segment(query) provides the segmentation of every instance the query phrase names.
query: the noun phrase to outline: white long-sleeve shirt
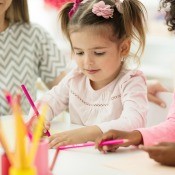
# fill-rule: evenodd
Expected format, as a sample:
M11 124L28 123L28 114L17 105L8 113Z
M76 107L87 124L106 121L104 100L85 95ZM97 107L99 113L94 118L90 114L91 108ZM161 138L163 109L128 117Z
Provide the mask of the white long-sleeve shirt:
M49 119L50 120L55 116L59 114L68 107L69 109L71 122L75 124L79 124L85 126L96 125L104 132L105 132L111 129L124 130L128 131L145 126L147 111L147 88L144 77L141 71L133 71L122 69L119 75L110 83L101 89L97 90L93 89L90 84L90 80L76 69L71 72L56 86L52 90L48 91L45 95L41 100L46 103L50 106Z

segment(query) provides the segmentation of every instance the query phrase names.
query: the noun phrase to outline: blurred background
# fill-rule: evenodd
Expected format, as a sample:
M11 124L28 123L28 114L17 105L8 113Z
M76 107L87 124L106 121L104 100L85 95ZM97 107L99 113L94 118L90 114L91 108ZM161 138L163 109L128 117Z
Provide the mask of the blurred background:
M149 79L157 79L161 81L168 89L172 91L175 86L175 37L174 33L169 33L167 27L165 24L164 17L163 13L159 11L159 0L140 0L146 7L148 14L148 31L145 51L142 57L140 69L142 70ZM58 11L56 7L52 4L47 3L47 0L29 0L29 7L30 17L32 22L37 23L44 27L51 35L57 43L59 48L63 51L67 58L68 62L68 68L72 66L70 54L70 47L66 40L62 35L58 21ZM40 87L40 82L39 85Z

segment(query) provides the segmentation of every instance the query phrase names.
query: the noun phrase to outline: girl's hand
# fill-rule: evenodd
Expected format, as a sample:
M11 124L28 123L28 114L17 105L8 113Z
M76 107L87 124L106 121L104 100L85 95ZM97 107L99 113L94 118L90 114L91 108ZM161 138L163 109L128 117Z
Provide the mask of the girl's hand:
M166 104L164 102L155 95L159 92L166 92L168 91L159 81L155 80L149 80L147 81L148 95L148 100L164 108L166 107Z
M96 137L97 137L102 134L101 130L96 126L87 126L89 127L85 127L78 129L67 131L60 133L55 134L49 137L49 147L52 148L56 148L60 146L64 146L66 145L73 144L84 143L90 141L95 141Z
M158 162L164 165L173 166L175 166L175 143L161 142L163 143L156 144L158 145L150 146L140 146L141 149L147 152L148 152L149 155L151 159L153 159Z
M30 133L34 133L33 132L35 129L37 125L38 121L38 117L37 116L34 116L27 122L26 126L27 124L27 129ZM46 131L50 129L50 122L49 121L45 121L44 123L43 136L45 136L45 133L48 132Z
M105 153L106 152L115 152L116 150L117 149L122 146L125 147L132 145L138 145L142 143L143 142L142 140L142 136L140 132L138 131L134 131L130 132L114 130L111 130L109 131L101 136L102 137L97 138L95 142L96 146L96 148L100 151ZM115 139L128 139L129 141L125 143L121 144L114 145L110 145L100 146L100 143L104 141L110 140L114 140Z
M28 115L30 119L27 123L27 125L28 131L32 133L34 130L37 124L38 120L38 116L36 116L36 115L32 108L31 108L29 112L29 115ZM50 117L50 113L49 106L48 108L44 124L43 134L43 136L45 132L46 134L46 131L50 129L50 121L46 120ZM36 105L35 105L39 113L41 113L43 109L44 104L42 105L41 106L41 101L40 103L36 103Z

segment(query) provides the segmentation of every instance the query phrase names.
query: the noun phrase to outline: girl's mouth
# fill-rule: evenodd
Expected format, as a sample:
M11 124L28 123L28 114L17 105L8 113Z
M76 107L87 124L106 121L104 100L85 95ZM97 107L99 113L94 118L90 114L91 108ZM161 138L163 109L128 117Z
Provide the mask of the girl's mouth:
M89 74L93 74L97 73L100 69L91 69L89 70L85 69L85 71Z

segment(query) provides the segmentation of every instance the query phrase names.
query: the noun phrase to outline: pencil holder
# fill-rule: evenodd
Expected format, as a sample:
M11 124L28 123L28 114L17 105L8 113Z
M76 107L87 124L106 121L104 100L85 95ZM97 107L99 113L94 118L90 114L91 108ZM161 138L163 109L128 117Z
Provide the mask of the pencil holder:
M38 149L36 155L34 164L36 168L36 171L31 169L32 170L26 170L20 171L12 167L10 168L10 163L5 153L2 156L2 175L23 175L22 173L26 173L24 175L28 175L30 172L30 175L36 175L34 174L41 175L52 175L51 171L49 169L48 156L48 152L49 148L48 143L46 140L41 140L39 144ZM12 169L10 171L9 173L9 169Z
M48 145L48 141L46 140L41 140L39 144L38 150L36 156L35 161L35 165L37 169L37 175L52 175L52 174L49 169L48 154L49 147Z
M6 154L4 152L1 157L1 162L2 172L1 170L2 175L8 175L9 173L10 163L8 159Z

